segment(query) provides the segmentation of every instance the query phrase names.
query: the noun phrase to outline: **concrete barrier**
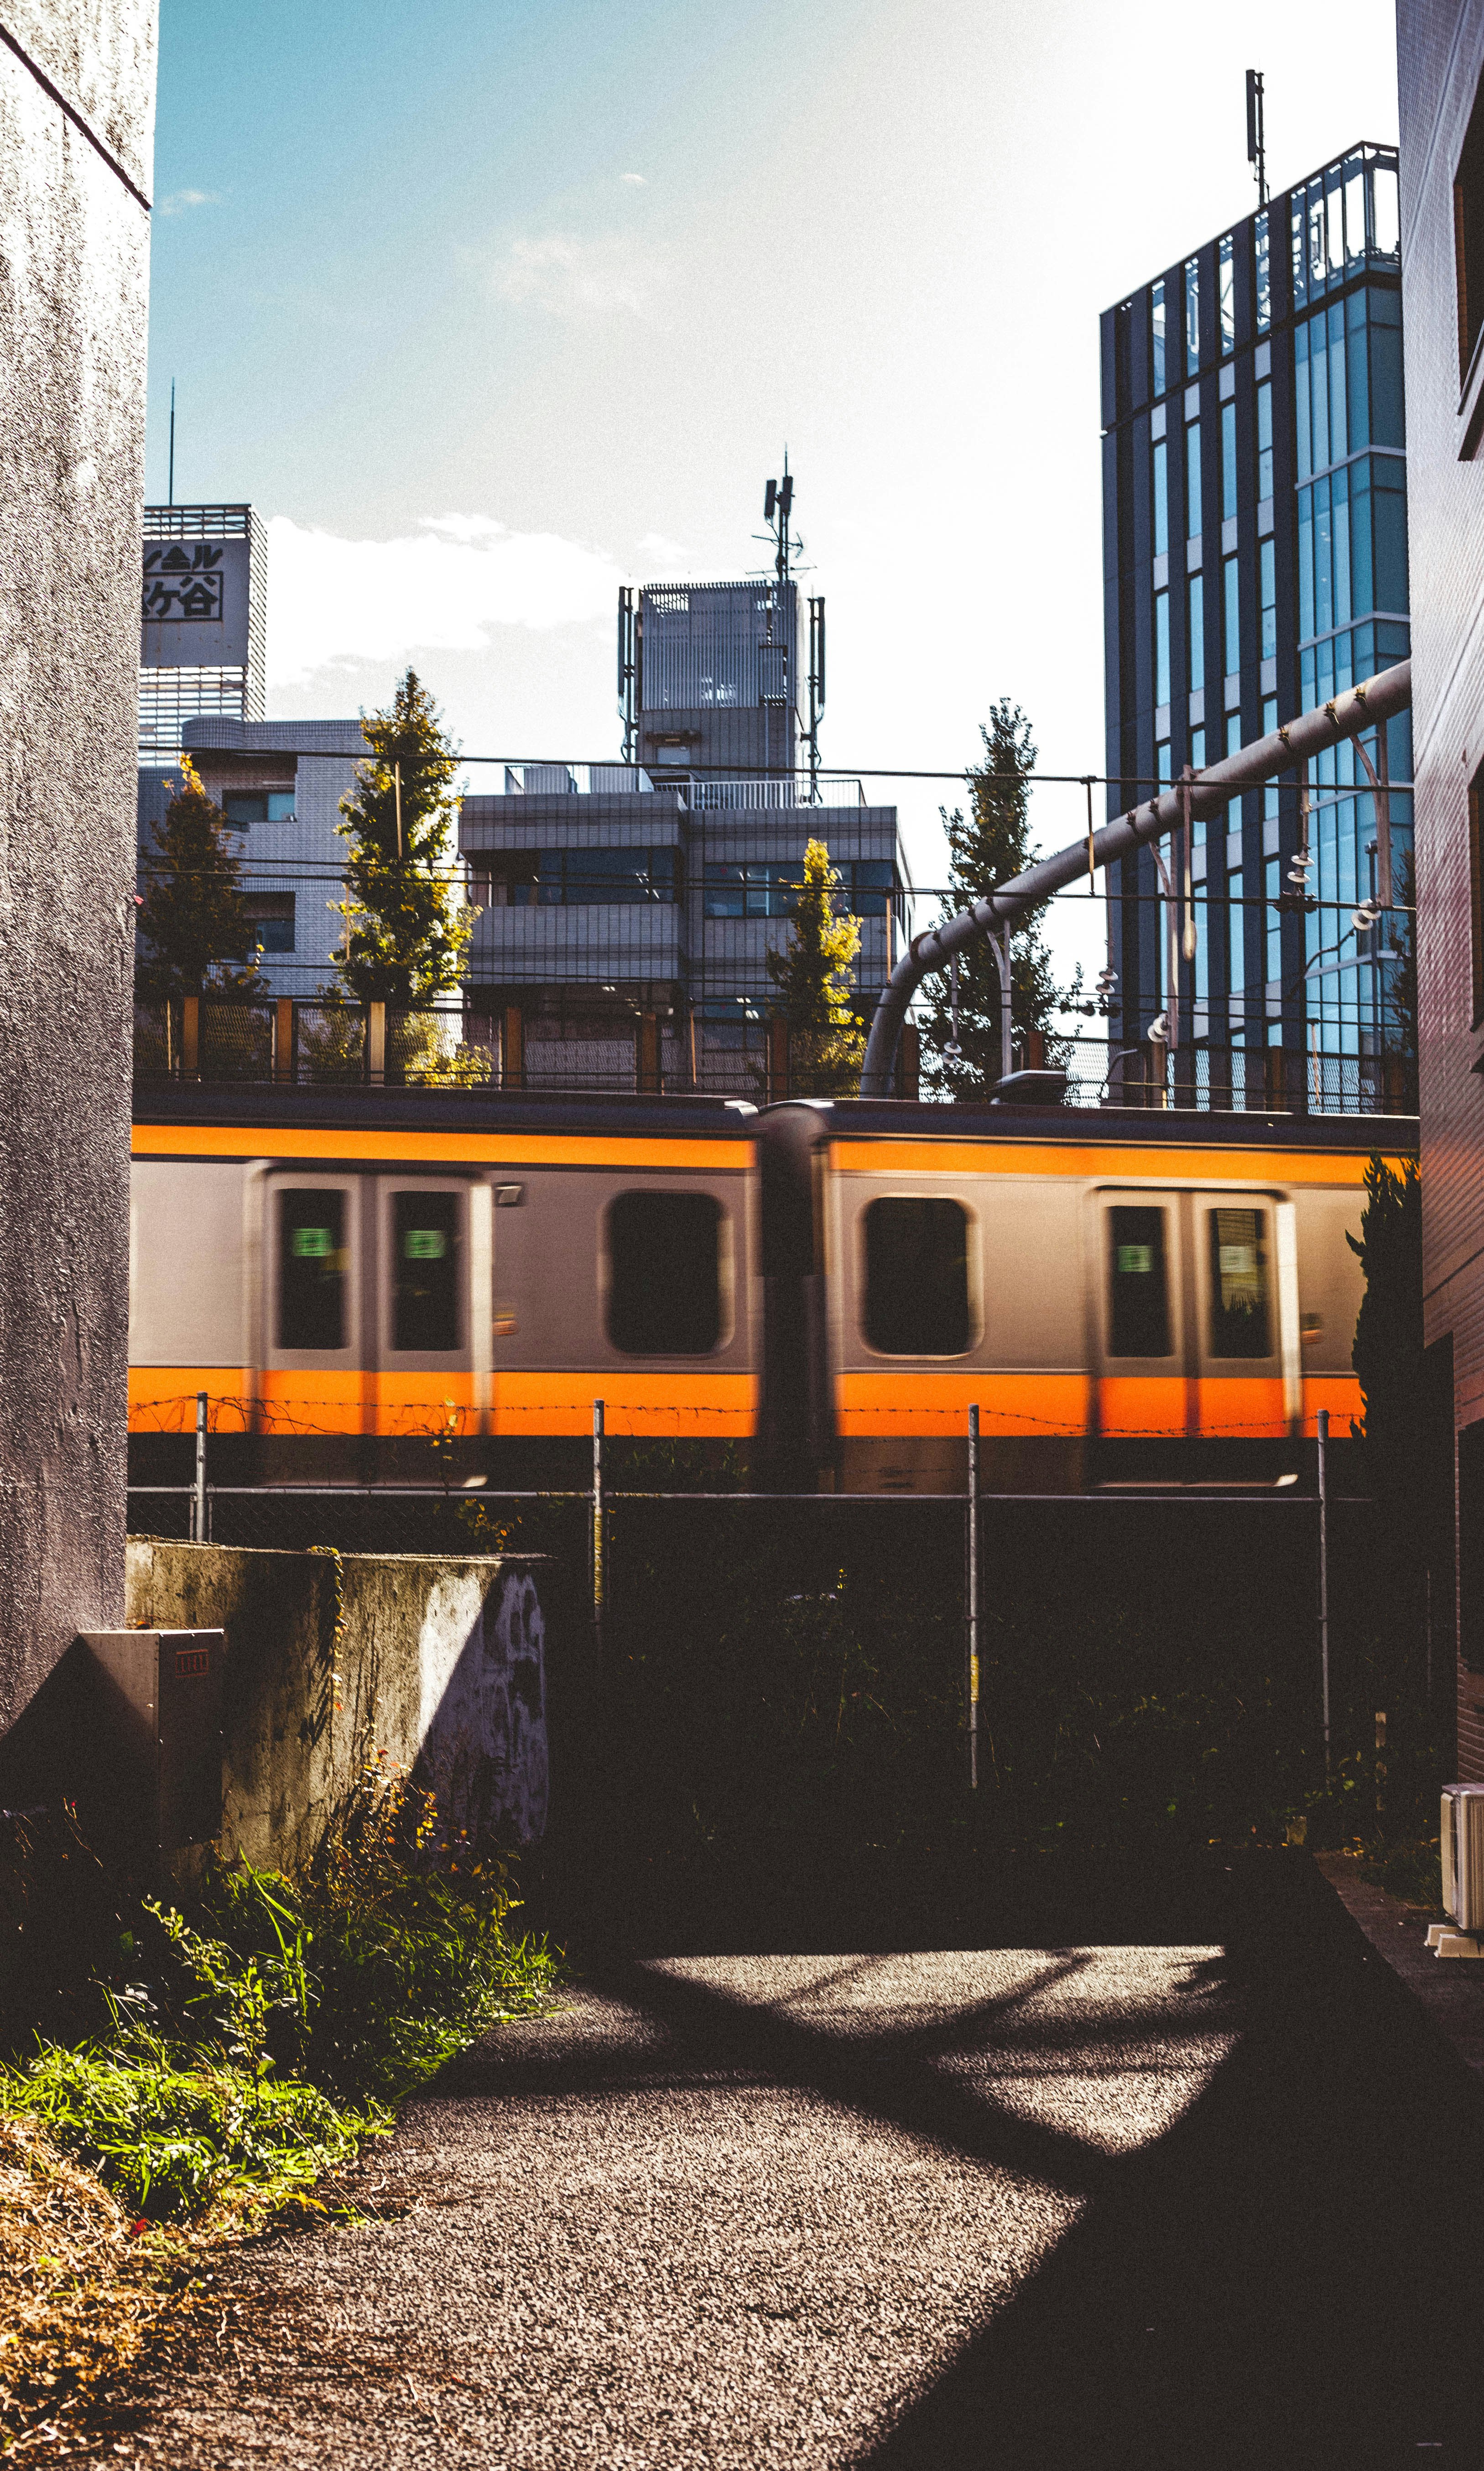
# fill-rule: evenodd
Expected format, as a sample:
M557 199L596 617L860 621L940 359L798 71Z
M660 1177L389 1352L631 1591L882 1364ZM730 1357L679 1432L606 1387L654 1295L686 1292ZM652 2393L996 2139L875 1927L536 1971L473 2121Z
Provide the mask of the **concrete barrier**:
M365 1555L259 1550L130 1539L128 1549L127 1620L148 1628L220 1628L226 1636L221 1847L260 1863L286 1865L305 1858L370 1764L403 1774L435 1793L441 1827L531 1846L545 1832L549 1781L546 1685L546 1617L541 1592L553 1565L537 1558Z

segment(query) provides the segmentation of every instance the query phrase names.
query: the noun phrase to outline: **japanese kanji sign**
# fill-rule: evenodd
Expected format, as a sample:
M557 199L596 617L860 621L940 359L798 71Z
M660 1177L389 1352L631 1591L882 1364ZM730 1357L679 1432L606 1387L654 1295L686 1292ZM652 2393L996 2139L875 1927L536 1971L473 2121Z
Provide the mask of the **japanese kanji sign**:
M141 661L147 668L243 666L248 661L249 541L242 537L147 539L144 545Z

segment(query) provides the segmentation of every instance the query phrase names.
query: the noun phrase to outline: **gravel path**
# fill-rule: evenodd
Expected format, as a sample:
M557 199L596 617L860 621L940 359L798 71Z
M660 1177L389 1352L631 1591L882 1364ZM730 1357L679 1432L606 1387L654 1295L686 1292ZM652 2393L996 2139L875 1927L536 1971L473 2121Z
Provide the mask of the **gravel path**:
M1433 2271L1430 2214L1480 2163L1411 2016L1390 2009L1356 1947L1333 1933L1327 1954L1255 1978L1210 1947L1125 1946L901 1955L668 1959L591 1978L551 2016L493 2035L415 2105L375 2168L407 2202L401 2216L285 2241L239 2261L236 2306L187 2388L154 2401L110 2456L177 2466L566 2466L951 2464L1085 2466L1484 2461L1472 2395L1445 2391L1453 2333L1466 2359L1478 2277Z

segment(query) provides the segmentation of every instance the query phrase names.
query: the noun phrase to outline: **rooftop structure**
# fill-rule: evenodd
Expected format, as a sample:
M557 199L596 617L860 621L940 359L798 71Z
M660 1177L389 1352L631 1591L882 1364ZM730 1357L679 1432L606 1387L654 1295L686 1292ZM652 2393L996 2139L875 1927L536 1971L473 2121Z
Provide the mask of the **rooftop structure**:
M186 722L202 716L228 716L249 723L263 719L266 695L267 535L262 519L252 506L155 506L145 507L140 663L139 741L142 761L167 759L183 747Z

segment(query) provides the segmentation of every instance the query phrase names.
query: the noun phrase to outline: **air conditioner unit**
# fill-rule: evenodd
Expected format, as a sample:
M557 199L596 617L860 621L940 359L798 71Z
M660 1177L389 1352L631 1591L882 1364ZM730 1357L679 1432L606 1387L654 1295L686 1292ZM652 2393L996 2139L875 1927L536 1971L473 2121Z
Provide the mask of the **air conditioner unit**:
M1459 1931L1484 1934L1484 1784L1453 1784L1443 1789L1441 1807L1442 1904Z

